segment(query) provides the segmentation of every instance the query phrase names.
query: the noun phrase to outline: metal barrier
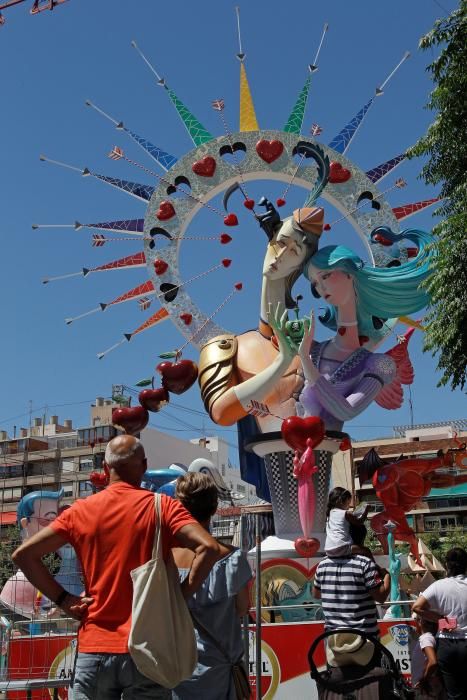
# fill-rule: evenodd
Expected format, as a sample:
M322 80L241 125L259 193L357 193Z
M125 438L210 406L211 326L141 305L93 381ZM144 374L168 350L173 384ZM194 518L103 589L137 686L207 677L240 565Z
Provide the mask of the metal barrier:
M61 680L54 680L49 678L47 679L15 680L11 681L0 681L0 693L4 693L5 700L7 700L9 691L10 692L26 691L26 700L31 700L33 691L35 690L42 689L52 690L52 696L53 700L59 700L59 689L69 687L70 681L65 679Z

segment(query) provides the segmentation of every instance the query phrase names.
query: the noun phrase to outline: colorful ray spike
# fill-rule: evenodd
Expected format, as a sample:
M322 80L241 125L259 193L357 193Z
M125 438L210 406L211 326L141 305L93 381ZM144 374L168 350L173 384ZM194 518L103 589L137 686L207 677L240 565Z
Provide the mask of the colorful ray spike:
M85 169L83 173L85 175L90 175L110 185L122 190L143 201L149 201L155 189L153 186L142 184L98 174Z
M85 276L91 272L104 271L134 267L142 267L146 265L146 260L144 252L140 252L110 262L106 264L93 268L83 268L81 273Z
M132 219L128 220L119 220L107 222L89 223L82 224L82 223L76 221L74 226L76 230L83 228L93 228L107 231L120 232L126 232L132 234L140 234L144 232L144 219Z
M156 146L146 139L138 135L126 127L122 126L123 130L151 156L163 169L167 171L177 162L177 158Z
M410 204L400 206L392 209L393 213L397 220L403 220L427 207L431 206L437 202L441 201L441 198L434 198L432 199L425 200Z
M253 102L245 68L243 60L240 63L240 131L258 131L259 127L256 116Z
M291 112L283 130L286 132L300 134L302 129L303 121L311 83L311 72L307 78L303 87Z
M124 334L124 339L116 343L112 346L106 350L102 352L97 355L98 359L103 359L103 357L124 343L131 340L133 336L165 320L169 317L169 313L163 308L161 308L134 331L131 333Z
M86 100L85 104L93 109L115 125L117 129L123 130L137 143L150 154L153 159L166 171L177 162L177 158L167 153L147 140L141 137L137 134L126 127L125 126L122 121L118 121L111 116L106 112L89 100Z
M396 167L406 158L406 154L403 153L385 162L366 172L366 176L374 183L376 183L383 179L384 177Z
M135 335L140 333L144 331L169 317L169 313L165 308L161 308L150 317L142 324L135 330L131 333L125 335L128 341Z
M169 88L165 80L157 71L140 49L134 40L130 43L135 49L151 71L155 75L158 85L165 88L168 94L195 145L199 146L209 141L213 140L213 137L188 109L179 99L171 88Z
M305 111L311 83L311 76L318 68L318 62L319 56L324 40L327 30L328 32L329 25L325 23L319 45L313 63L308 66L309 74L302 89L292 110L284 129L285 132L300 134L302 129Z
M169 96L195 145L198 146L210 141L214 138L181 101L176 95L172 89L165 85L167 91Z
M122 295L107 303L101 303L100 305L102 310L104 310L109 306L116 305L127 301L149 296L148 295L155 294L154 286L151 281L147 281L130 290Z
M372 97L357 114L339 133L329 144L329 147L342 154L345 154L356 132L374 101L374 97Z

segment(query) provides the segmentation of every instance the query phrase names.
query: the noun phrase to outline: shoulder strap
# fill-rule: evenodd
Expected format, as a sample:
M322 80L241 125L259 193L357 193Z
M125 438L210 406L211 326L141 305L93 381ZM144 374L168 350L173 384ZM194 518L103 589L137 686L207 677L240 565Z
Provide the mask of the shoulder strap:
M162 521L161 510L161 494L157 493L156 492L154 500L156 521L155 526L154 536L154 540L151 559L159 558L161 555L161 534L162 526L161 519Z

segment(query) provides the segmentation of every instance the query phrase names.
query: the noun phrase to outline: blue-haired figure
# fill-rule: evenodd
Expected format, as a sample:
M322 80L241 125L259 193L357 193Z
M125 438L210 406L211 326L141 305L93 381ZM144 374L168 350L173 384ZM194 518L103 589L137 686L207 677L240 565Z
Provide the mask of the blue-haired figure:
M407 351L407 342L413 330L406 334L405 341L384 354L370 351L386 336L398 317L414 313L426 307L430 299L420 284L428 277L431 252L428 247L430 235L412 228L395 235L384 227L373 232L381 231L395 239L411 241L418 249L416 257L398 267L378 268L365 264L354 252L344 246L327 246L315 253L307 264L304 275L311 281L313 296L320 297L329 307L320 319L327 328L337 331L332 338L324 342L314 342L314 318L309 324L299 350L306 382L299 399L302 414L322 417L328 430L341 430L345 421L352 419L374 401L386 409L400 408L403 400L402 384L410 384L413 380L413 369Z

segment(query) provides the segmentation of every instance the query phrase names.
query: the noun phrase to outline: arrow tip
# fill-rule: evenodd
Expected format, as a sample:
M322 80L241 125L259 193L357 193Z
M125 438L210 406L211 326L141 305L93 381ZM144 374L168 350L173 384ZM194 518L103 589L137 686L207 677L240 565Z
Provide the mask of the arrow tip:
M375 96L382 96L384 93L384 91L379 87L378 86L375 90Z
M105 355L105 353L98 353L97 356L97 357L100 361Z
M42 284L46 284L49 283L49 279L47 278L43 278L42 280Z
M71 318L66 318L65 321L66 325L71 325L73 321L73 319Z
M85 105L88 106L92 106L92 102L88 99L85 100Z
M246 56L246 54L244 53L237 53L236 55L237 59L241 62L243 62Z
M45 161L46 159L46 157L45 156L41 154L39 157L40 161Z
M102 311L106 311L105 310L107 306L107 304L105 303L100 303L99 306L100 306Z
M82 273L84 277L87 276L90 270L87 268L82 268Z
M82 176L89 176L91 173L91 171L86 167L85 167L82 172Z
M128 342L129 340L130 342L132 335L132 333L125 333L124 336Z
M136 42L137 41L132 40L131 42L131 46L134 48L138 48Z
M36 224L32 224L32 229L34 230L38 228L38 225Z
M74 226L75 230L80 230L82 228L82 224L78 221L75 221Z
M313 73L317 71L319 67L313 64L309 64L308 68L310 73Z

